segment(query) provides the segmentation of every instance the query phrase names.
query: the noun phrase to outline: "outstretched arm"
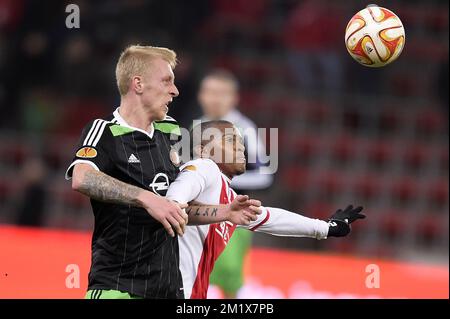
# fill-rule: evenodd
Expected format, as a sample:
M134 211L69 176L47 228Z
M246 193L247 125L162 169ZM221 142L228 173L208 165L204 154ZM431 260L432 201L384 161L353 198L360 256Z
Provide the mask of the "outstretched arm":
M253 221L257 221L257 215L261 214L261 202L257 200L251 199L246 195L238 195L231 204L211 205L206 205L195 201L190 203L186 211L189 217L188 222L189 225L196 225L216 223L228 221L238 225L248 225Z
M303 237L307 237L319 239L323 239L327 238L328 232L328 223L322 220L309 218L283 209L270 207L264 207L263 212L257 221L247 226L241 226L253 231L262 232L278 236Z
M362 207L353 208L353 206L348 206L344 211L339 210L331 216L330 221L325 221L306 217L283 209L269 207L263 208L263 212L257 221L247 226L241 226L251 230L263 232L278 236L305 237L320 239L325 239L330 236L337 237L346 236L350 231L350 224L358 219L366 218L364 214L360 214Z
M187 216L177 204L163 197L158 196L146 190L123 182L95 169L89 165L80 163L75 165L72 180L72 188L77 191L99 201L135 206L144 208L154 218L163 224L164 227L171 236L175 236L172 226L180 236L184 233L184 228L187 222Z

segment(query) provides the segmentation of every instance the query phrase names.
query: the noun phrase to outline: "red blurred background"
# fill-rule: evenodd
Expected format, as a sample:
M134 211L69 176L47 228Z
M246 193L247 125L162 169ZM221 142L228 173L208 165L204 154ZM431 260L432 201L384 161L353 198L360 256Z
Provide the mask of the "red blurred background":
M314 298L449 298L449 275L447 267L415 264L374 259L363 259L345 255L315 254L269 249L254 248L247 257L245 265L245 283L238 296L242 298L297 298L301 299ZM0 227L0 241L6 245L0 250L0 298L83 298L87 287L87 276L90 264L90 233L53 230L43 230L34 228ZM380 270L379 288L368 288L366 284L367 278L372 272L366 266L376 264ZM79 270L79 287L73 287L74 283L72 275L78 275L74 271L74 264ZM221 294L215 294L214 289L209 293L209 297L220 298ZM69 281L69 287L65 284Z
M252 254L246 265L247 279L256 278L257 284L277 286L286 298L297 279L307 281L304 289L311 291L343 292L365 296L372 293L384 297L448 297L449 231L448 136L448 62L449 34L448 1L377 1L378 5L389 8L401 18L406 31L406 46L398 60L382 69L371 69L358 65L346 52L343 38L347 21L366 5L358 1L228 0L166 1L122 0L78 1L81 17L81 29L67 29L65 7L70 1L48 0L0 0L0 215L0 297L81 297L83 289L68 290L64 288L65 265L76 262L81 268L81 283L85 286L93 218L88 199L72 190L64 176L82 127L90 120L110 113L120 103L114 76L115 62L126 44L137 43L171 47L178 53L180 63L175 72L177 85L181 93L173 102L169 114L186 127L201 114L196 98L199 81L208 70L219 67L232 71L240 81L241 95L239 109L260 127L279 129L279 167L273 187L256 195L268 206L282 207L314 218L326 218L338 208L353 203L364 206L368 219L358 224L347 239L319 241L254 234ZM381 288L375 292L365 290L362 279L366 262L381 265ZM352 284L344 288L339 278L316 276L313 271L322 267L352 271ZM16 228L29 226L46 229L61 229L68 232L41 231ZM278 268L267 263L265 256L276 257Z

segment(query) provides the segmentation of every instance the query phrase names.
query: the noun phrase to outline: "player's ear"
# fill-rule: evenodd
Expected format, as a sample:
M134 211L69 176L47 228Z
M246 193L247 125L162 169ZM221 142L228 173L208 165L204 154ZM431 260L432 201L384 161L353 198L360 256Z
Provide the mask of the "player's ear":
M131 82L131 88L138 94L142 94L143 92L143 85L141 76L133 76Z

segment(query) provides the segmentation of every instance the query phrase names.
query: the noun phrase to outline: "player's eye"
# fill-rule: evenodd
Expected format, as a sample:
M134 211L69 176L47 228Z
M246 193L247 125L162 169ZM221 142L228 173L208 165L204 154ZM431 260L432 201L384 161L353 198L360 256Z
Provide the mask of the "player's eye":
M173 83L173 79L170 77L165 78L163 80L164 84L169 85Z

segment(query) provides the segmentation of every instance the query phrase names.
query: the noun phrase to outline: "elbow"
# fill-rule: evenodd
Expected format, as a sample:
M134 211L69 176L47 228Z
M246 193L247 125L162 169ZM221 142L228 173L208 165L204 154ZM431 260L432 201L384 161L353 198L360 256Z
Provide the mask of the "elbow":
M80 178L78 176L78 178L74 175L72 178L72 190L77 191L79 191L81 189L81 185L82 183Z
M88 168L84 167L83 164L76 164L73 170L72 179L72 190L77 191L81 191L82 187L83 187L83 183L85 176L85 174Z

